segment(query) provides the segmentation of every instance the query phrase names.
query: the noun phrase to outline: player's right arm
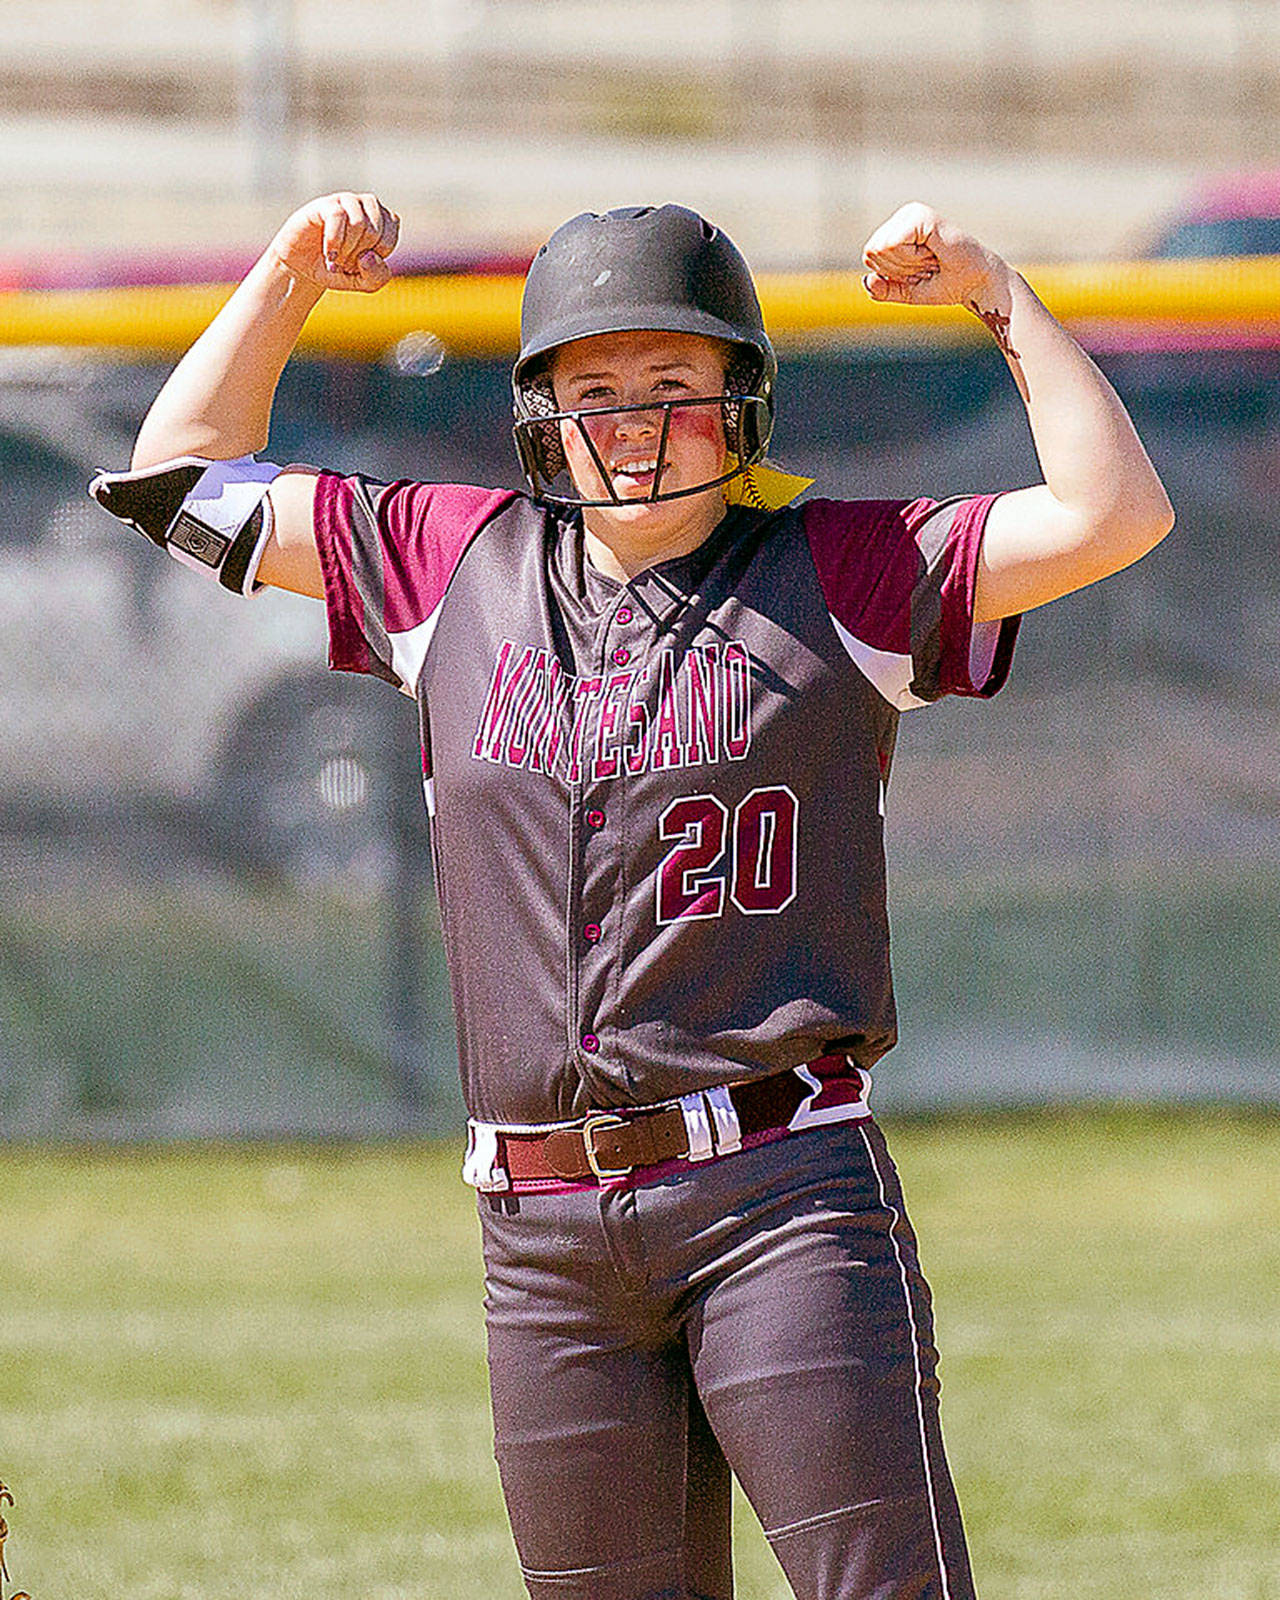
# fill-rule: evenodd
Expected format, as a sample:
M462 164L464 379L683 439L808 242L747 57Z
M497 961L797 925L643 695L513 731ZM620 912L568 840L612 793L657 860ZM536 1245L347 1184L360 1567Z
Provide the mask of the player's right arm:
M266 447L272 405L281 374L312 309L329 288L368 293L383 287L391 276L385 260L396 244L400 220L373 195L343 192L315 199L292 214L221 311L176 367L144 418L130 464L135 471L188 455L223 461L249 455ZM257 580L318 598L323 596L323 582L313 536L312 506L316 472L297 465L286 470L269 488L273 526L257 569Z

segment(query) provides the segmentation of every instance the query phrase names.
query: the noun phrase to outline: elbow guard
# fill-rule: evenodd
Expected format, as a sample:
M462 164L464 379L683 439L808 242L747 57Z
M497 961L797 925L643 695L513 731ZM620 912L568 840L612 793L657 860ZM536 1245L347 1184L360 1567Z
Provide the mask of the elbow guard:
M100 472L89 485L90 496L107 511L145 536L181 563L212 577L233 592L248 596L257 590L256 572L272 528L271 507L266 490L283 469L248 456L226 461L185 456L137 471Z

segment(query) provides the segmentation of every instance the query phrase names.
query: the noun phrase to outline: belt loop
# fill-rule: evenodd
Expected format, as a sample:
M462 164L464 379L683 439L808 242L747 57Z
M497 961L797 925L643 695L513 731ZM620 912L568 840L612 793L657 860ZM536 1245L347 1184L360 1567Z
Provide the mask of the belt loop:
M812 1125L811 1108L822 1092L823 1086L822 1081L805 1065L799 1065L793 1069L795 1075L808 1087L809 1091L791 1117L787 1125L789 1131L799 1131Z
M714 1125L714 1136L717 1154L728 1154L741 1150L742 1140L740 1123L728 1087L716 1086L705 1091L705 1098L709 1106Z
M499 1158L498 1129L490 1124L481 1124L469 1119L467 1130L467 1149L462 1171L463 1181L485 1193L499 1193L511 1188L511 1180Z
M684 1120L689 1147L687 1157L692 1163L711 1158L715 1153L710 1117L702 1092L696 1092L680 1097L679 1104Z
M858 1067L846 1056L848 1071L843 1084L837 1080L821 1080L811 1069L812 1065L793 1068L797 1077L804 1083L811 1086L811 1090L787 1123L788 1130L794 1132L871 1115L867 1099L871 1084L871 1073ZM850 1095L849 1080L857 1086ZM820 1104L826 1098L827 1104Z

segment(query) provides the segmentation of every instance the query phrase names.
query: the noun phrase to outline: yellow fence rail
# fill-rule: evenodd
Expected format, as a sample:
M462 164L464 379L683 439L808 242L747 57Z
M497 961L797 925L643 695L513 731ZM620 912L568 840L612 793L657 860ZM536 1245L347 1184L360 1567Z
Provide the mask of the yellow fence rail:
M1114 322L1174 324L1210 331L1227 326L1273 330L1280 339L1280 257L1092 263L1026 268L1026 275L1052 311L1067 324ZM455 356L509 356L517 349L520 279L510 277L444 276L398 279L374 296L331 294L313 313L298 348L319 355L378 358L410 332L429 331ZM141 354L177 354L192 342L230 293L230 285L0 293L0 346L90 347ZM986 337L974 319L962 311L887 307L871 302L854 273L762 274L758 282L767 325L782 349L817 343L869 343L917 338L930 342L968 342Z

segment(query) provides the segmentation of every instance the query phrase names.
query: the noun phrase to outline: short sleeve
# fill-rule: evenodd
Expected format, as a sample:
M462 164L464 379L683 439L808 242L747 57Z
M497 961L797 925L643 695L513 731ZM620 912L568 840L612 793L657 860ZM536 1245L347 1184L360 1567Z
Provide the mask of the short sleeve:
M988 697L1000 690L1008 675L1021 618L975 625L974 602L983 530L995 495L938 500L841 502L817 500L804 505L806 534L833 625L850 657L887 700L900 711L921 705L950 693Z
M468 546L486 522L514 498L512 491L402 481L385 484L363 477L322 473L317 481L314 504L314 532L323 575L329 630L329 663L334 669L371 673L414 692L452 575Z

